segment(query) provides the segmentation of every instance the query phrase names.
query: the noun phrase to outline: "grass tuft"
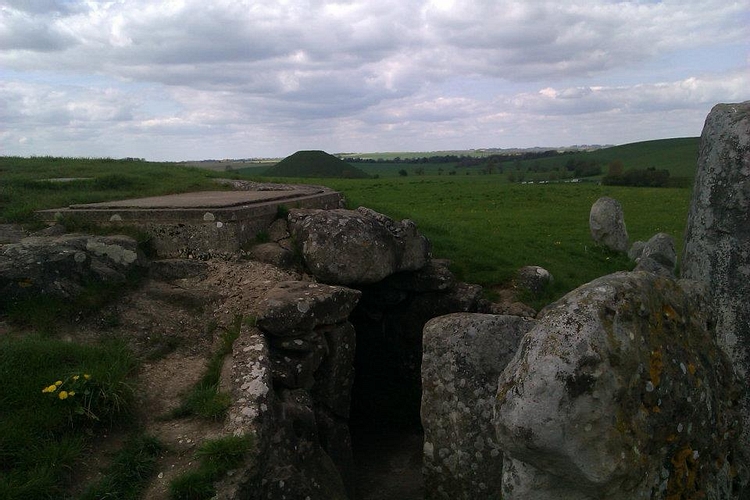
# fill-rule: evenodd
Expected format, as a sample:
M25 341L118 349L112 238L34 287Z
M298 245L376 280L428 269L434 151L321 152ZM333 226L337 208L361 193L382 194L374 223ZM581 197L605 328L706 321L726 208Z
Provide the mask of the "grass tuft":
M196 452L195 456L200 462L198 469L182 475L171 482L170 487L170 499L175 500L199 500L210 498L215 495L214 483L220 479L226 472L238 467L242 464L247 453L254 445L254 441L249 435L244 436L229 436L205 442Z
M7 383L0 385L0 406L3 410L0 414L0 499L64 498L74 468L95 428L102 425L123 425L131 422L133 414L133 391L126 381L135 366L135 357L123 343L109 342L98 345L76 345L35 335L20 338L6 336L0 339L0 375ZM89 375L85 391L63 399L56 396L64 389L46 394L42 389L84 373ZM77 411L85 405L87 412Z
M104 477L84 490L78 500L95 500L104 499L135 500L141 497L142 493L156 469L157 459L164 448L156 438L147 435L139 434L129 439L115 457L111 464L104 473Z
M230 395L218 391L221 373L225 356L231 353L233 344L239 335L243 321L242 315L236 315L233 323L221 333L221 345L209 360L205 373L196 385L186 394L182 404L169 413L172 418L180 418L195 415L206 418L219 420L224 417L231 403Z

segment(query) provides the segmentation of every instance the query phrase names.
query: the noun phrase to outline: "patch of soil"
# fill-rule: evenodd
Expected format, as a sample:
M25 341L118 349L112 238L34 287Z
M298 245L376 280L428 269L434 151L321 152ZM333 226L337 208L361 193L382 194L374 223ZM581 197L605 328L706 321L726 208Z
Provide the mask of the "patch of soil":
M166 448L159 458L155 477L142 498L157 500L168 499L170 481L196 466L194 452L204 441L223 436L223 422L194 418L171 419L166 416L181 403L181 397L203 376L208 360L219 344L221 333L231 326L238 314L247 317L257 316L259 302L268 290L281 281L301 279L299 275L260 262L211 260L204 276L178 279L166 282L147 279L136 289L125 294L117 301L62 334L63 338L78 342L88 342L107 337L125 339L142 360L135 381L139 427L146 433L156 437ZM81 484L96 480L107 466L125 438L125 433L109 432L97 436L79 474Z

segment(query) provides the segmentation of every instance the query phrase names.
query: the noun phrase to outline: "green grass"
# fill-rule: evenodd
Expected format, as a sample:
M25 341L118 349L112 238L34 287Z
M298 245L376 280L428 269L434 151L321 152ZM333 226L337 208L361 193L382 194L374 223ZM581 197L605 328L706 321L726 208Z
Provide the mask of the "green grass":
M677 249L681 249L689 202L689 190L672 188L631 188L602 186L595 184L530 184L526 185L508 184L499 176L426 176L369 180L316 180L344 193L351 208L363 205L398 219L409 218L416 222L420 231L433 242L433 256L453 260L452 270L463 280L488 286L509 283L517 269L525 265L539 265L549 270L556 278L550 299L555 298L592 279L619 270L629 269L631 265L625 256L611 253L595 245L590 236L588 220L591 205L601 196L612 196L623 204L627 227L632 241L646 240L659 231L674 236Z
M75 467L88 445L92 429L100 425L117 425L128 423L132 416L132 389L126 382L135 365L133 354L122 343L108 343L92 346L77 345L32 335L24 338L2 337L0 343L0 407L0 498L11 499L63 498ZM66 388L72 374L89 374L90 378L76 395L61 400L57 394ZM58 391L43 394L42 389L53 384L58 380L66 382Z
M0 156L0 223L7 222L30 223L34 221L33 212L37 209L63 207L71 204L97 202L134 197L142 197L190 191L223 189L210 180L220 174L208 170L181 166L174 164L137 161L101 159L39 157L27 158ZM49 181L58 178L74 178L79 180L63 182Z
M232 323L222 334L220 347L210 358L203 376L189 392L185 395L181 404L171 412L170 417L179 418L194 415L209 419L219 419L224 417L231 403L231 399L229 394L219 391L220 376L225 356L231 353L233 343L239 335L243 320L241 315L237 315Z
M155 471L157 460L164 448L156 438L147 435L137 434L126 441L121 450L117 453L109 467L104 472L103 477L87 487L77 500L98 500L102 499L125 500L138 500Z
M241 465L247 452L254 446L254 442L249 435L241 436L230 436L205 442L196 452L195 456L200 462L198 469L184 474L173 480L170 485L170 499L175 500L202 500L210 498L215 495L214 483L218 480L227 472Z

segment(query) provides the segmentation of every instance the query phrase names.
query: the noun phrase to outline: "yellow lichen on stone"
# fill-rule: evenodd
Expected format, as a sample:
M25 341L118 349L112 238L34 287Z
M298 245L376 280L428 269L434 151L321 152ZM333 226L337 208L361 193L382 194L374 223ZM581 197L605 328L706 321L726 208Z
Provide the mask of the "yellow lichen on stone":
M661 375L663 371L664 366L662 353L660 349L651 352L649 367L649 373L651 382L653 383L654 387L658 386L661 380Z
M697 485L698 463L699 458L692 448L688 444L681 448L672 456L671 461L674 468L668 482L666 500L697 500L705 497L704 493L700 491Z

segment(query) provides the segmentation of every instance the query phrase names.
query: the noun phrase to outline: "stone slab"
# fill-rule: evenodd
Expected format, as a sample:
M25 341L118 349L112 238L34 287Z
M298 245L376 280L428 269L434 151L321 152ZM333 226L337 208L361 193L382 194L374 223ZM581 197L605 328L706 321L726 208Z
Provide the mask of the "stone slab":
M88 210L125 208L142 209L178 209L201 208L225 208L257 204L262 202L290 200L295 198L323 193L325 190L308 190L296 189L288 191L208 191L187 193L123 200L86 204L79 204L69 205L70 209Z
M341 207L342 197L340 193L321 186L265 184L236 181L237 185L233 184L234 190L198 192L87 204L78 204L65 207L38 211L37 215L41 220L53 224L68 217L87 223L109 226L127 225L137 227L151 235L154 250L161 258L201 258L234 254L247 243L254 241L257 234L268 229L269 225L278 217L278 207L332 209Z

